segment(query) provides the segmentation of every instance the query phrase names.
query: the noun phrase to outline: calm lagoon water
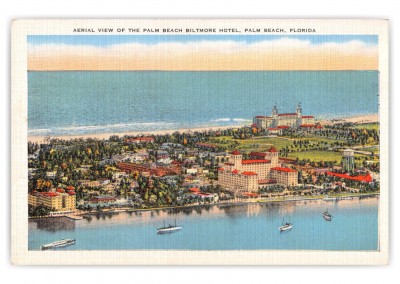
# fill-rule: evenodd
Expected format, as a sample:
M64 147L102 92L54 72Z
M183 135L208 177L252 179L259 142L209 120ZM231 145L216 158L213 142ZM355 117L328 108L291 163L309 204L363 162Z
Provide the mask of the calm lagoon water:
M165 250L286 250L378 250L378 211L379 197L366 198L334 202L328 202L320 200L261 204L221 205L187 208L180 210L167 210L149 211L138 213L120 213L112 215L92 215L92 219L75 221L65 218L29 220L29 250L38 250L41 245L65 238L75 238L77 244L60 249L65 250ZM157 234L156 229L166 223L174 223L176 219L178 225L183 225L183 230L168 234ZM282 222L282 218L293 223L293 230L279 233L279 227ZM323 219L322 214L327 208L333 216L333 220L329 223Z

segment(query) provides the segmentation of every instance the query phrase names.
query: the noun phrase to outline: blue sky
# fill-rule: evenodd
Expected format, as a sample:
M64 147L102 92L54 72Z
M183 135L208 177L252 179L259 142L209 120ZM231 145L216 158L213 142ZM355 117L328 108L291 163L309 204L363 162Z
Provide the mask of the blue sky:
M295 36L267 35L33 35L27 37L28 43L36 45L45 44L59 44L74 45L107 46L121 44L131 43L154 44L163 42L216 41L227 40L251 43L259 41L274 40L284 38L307 40L316 45L329 42L336 43L342 43L355 40L363 42L369 45L378 45L378 35L299 35Z

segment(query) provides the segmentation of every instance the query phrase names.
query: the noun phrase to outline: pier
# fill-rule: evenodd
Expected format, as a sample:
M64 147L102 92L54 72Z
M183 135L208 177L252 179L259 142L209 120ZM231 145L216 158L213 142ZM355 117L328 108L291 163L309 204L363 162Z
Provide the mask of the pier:
M81 220L84 218L82 216L76 215L65 215L65 217L66 217L73 220Z

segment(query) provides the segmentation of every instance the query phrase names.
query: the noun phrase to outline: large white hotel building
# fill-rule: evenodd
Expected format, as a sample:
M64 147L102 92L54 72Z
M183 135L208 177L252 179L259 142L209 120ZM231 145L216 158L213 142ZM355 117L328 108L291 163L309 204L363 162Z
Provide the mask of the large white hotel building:
M306 115L302 115L302 109L300 104L298 104L295 113L283 113L279 114L277 106L273 107L271 116L255 116L253 119L253 123L259 127L265 129L272 131L285 128L306 127L315 127L315 120L314 116Z
M231 153L228 162L224 163L218 170L218 184L227 189L236 192L258 192L260 186L267 184L281 184L287 186L294 186L298 185L298 172L293 169L281 166L279 162L278 150L273 147L265 152L254 152L250 154L251 160L243 160L242 154L236 150Z

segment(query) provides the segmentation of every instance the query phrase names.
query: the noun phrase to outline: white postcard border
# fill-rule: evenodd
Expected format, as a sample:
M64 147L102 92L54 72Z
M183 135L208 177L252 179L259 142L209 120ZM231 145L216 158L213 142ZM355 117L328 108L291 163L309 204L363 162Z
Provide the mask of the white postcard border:
M388 20L316 19L226 19L222 20L212 19L204 19L124 20L52 20L17 20L12 23L11 70L11 144L12 148L11 159L11 255L13 264L30 265L147 265L256 265L264 264L275 265L325 265L329 264L342 265L352 264L365 265L380 265L387 264L389 260L389 134L389 47ZM379 251L296 251L263 250L245 251L168 251L145 250L117 251L28 251L28 221L27 192L26 188L28 183L27 168L27 35L36 35L55 34L62 35L75 34L72 28L96 27L151 27L206 27L212 26L216 28L280 26L287 29L312 27L317 30L315 34L371 34L379 36L380 105L380 123L381 139L380 143L381 185L379 212L379 236L380 246ZM122 34L117 32L111 33L95 33L100 34ZM290 35L310 34L308 33L297 33Z

